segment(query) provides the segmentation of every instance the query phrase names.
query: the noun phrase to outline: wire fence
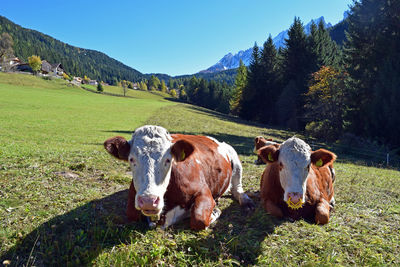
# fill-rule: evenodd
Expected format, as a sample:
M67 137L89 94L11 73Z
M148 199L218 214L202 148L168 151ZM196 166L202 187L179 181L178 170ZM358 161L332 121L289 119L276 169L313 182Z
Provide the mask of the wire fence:
M330 144L320 143L313 141L308 141L312 149L315 150L321 148L325 148L335 153L339 156L338 161L348 161L365 164L366 165L380 167L386 167L391 168L400 169L400 156L393 152L388 151L383 148L372 146L367 146L362 147L340 144Z

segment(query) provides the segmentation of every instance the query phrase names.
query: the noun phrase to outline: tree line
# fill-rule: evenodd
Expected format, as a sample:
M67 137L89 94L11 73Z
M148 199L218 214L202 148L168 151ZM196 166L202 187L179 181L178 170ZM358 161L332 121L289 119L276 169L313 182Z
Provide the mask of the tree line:
M354 3L346 20L346 39L340 47L333 41L322 23L318 25L313 24L309 36L305 34L304 27L299 18L295 18L289 30L284 48L276 49L270 36L260 50L256 43L253 48L252 59L248 69L241 62L230 101L230 112L245 119L297 130L304 130L310 135L328 140L336 140L349 133L396 147L400 145L398 134L400 130L400 36L399 1L362 0Z

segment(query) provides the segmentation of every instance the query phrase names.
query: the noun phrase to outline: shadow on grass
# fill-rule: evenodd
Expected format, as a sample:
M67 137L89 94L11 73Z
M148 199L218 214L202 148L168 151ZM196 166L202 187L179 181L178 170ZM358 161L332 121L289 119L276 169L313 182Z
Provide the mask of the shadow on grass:
M131 134L135 131L133 130L103 130L102 132L112 133L117 134Z
M124 190L101 199L92 201L66 213L55 217L39 226L16 243L16 245L0 256L0 261L11 260L11 266L76 266L89 265L104 249L132 242L132 238L140 240L141 236L149 230L146 223L137 223L127 224L125 213L125 208L128 190ZM239 262L248 264L256 262L258 256L261 252L261 243L267 235L273 232L274 228L282 222L267 215L260 207L252 214L248 216L243 215L239 205L235 200L230 205L224 209L221 216L214 226L210 234L205 238L200 234L196 234L197 238L179 242L185 251L191 250L196 257L201 257L205 262L210 260L218 262L222 255L224 259L233 258ZM170 231L177 235L190 229L188 220L182 222Z
M193 135L201 135L210 136L216 138L218 141L227 143L234 147L238 154L247 155L251 155L253 150L254 142L254 138L252 138L241 136L221 133L219 134L204 132L188 132L182 131L184 132L179 132L180 134ZM133 129L132 131L128 130L110 130L104 131L104 130L101 132L107 132L117 134L133 134Z
M17 244L0 257L1 261L11 260L11 266L31 266L29 265L46 266L72 266L87 265L100 254L103 249L123 243L129 242L133 230L137 230L141 232L147 231L147 227L144 223L128 224L125 215L126 205L126 201L128 197L128 190L123 190L101 199L92 201L68 212L62 215L57 216L50 220L42 224L16 243Z
M189 249L193 250L193 254L202 258L203 262L211 261L218 262L222 265L232 265L228 259L232 259L241 265L256 264L258 256L262 254L262 243L266 237L274 232L274 229L285 221L273 217L267 214L261 206L256 202L256 209L253 213L247 214L242 210L238 202L233 200L229 206L223 209L220 218L212 226L212 232L206 237L200 239L187 241L184 245L185 249ZM177 234L181 231L189 228L189 218L187 220L173 227L173 231ZM227 198L227 195L222 198Z

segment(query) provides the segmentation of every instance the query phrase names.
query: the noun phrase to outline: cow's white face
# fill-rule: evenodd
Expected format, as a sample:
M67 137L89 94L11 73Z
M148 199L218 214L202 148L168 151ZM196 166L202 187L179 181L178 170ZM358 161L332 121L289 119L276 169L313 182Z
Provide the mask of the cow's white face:
M173 158L171 152L172 139L168 132L164 128L156 126L145 126L136 129L130 142L130 152L128 158L132 171L133 182L136 192L135 203L135 207L140 210L147 216L159 217L164 205L164 195L167 189L170 179Z
M287 203L290 197L293 203L297 203L301 200L302 204L305 202L305 198L307 179L310 168L311 160L311 150L310 146L300 139L295 137L292 137L280 145L278 159L280 166L280 181L281 185L284 190L284 201Z
M104 147L110 154L119 159L127 161L131 164L134 187L136 191L135 202L135 207L140 210L144 215L159 219L162 210L164 205L164 196L170 181L171 173L173 162L178 162L186 160L193 152L195 148L189 141L181 139L172 144L172 138L169 134L166 129L158 126L146 125L135 130L129 143L124 137L117 136L107 139L104 143Z
M277 162L279 165L279 180L284 192L283 200L287 203L290 208L295 209L301 208L305 201L307 185L307 180L309 173L314 171L310 167L311 164L317 168L318 168L328 165L332 170L336 155L328 150L320 149L312 152L310 146L300 139L295 137L292 137L280 145L275 144L264 147L258 150L258 155L262 158L265 163L270 162ZM332 171L332 181L334 179L334 172Z

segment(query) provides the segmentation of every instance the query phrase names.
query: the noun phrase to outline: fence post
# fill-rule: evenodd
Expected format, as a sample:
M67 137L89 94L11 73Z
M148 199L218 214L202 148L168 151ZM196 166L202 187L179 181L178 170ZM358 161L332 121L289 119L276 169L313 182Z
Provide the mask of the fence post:
M388 167L389 165L389 153L387 153L386 161L387 165Z

